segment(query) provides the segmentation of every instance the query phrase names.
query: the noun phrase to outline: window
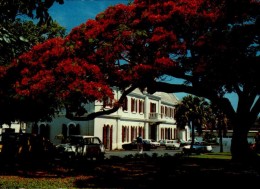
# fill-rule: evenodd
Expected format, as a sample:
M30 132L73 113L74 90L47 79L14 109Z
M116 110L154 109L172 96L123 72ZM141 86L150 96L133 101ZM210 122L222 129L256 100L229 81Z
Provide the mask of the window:
M62 124L62 134L65 140L67 139L67 132L68 128L67 128L66 124Z
M129 126L123 126L122 129L122 142L128 142L129 140Z
M170 117L173 117L173 108L170 108Z
M50 125L46 124L48 125L42 124L40 126L40 133L39 134L43 137L47 139L51 138L50 137Z
M166 117L169 117L169 108L165 106L165 113Z
M166 107L165 105L165 116L168 117L174 117L174 109L170 107Z
M139 100L139 113L144 113L144 101L143 100Z
M154 103L150 103L150 112L152 113L156 112L156 104Z
M69 126L69 135L79 135L80 133L80 128L79 127L81 126L77 125L71 124Z
M106 107L112 107L112 99L108 98L105 98L103 101L103 105L104 109Z
M123 111L127 111L128 109L128 99L127 96L124 100L122 107Z
M164 116L164 106L161 106L161 118L165 117Z
M137 100L135 98L131 98L131 112L137 112Z

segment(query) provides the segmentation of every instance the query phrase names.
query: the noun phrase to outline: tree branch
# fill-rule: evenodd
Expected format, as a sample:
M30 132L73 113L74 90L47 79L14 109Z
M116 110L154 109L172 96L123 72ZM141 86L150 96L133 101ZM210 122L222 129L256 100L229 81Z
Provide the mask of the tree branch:
M260 113L260 98L259 96L255 103L253 107L251 112L253 112L251 113L257 117Z
M87 114L88 115L80 116L75 116L68 111L66 110L66 118L71 119L69 120L80 121L87 121L92 120L97 117L103 115L107 115L111 114L115 112L121 107L120 104L122 104L127 95L137 88L138 87L133 85L123 92L122 95L118 101L118 105L117 105L112 108L108 110L104 110Z
M226 98L221 98L213 91L212 91L209 89L202 88L198 86L190 86L179 84L173 84L161 82L154 82L147 87L147 92L151 94L155 93L156 92L164 92L168 93L183 92L197 96L206 98L207 99L214 103L218 104L218 106L222 108L225 113L231 118L234 118L235 114L235 112L232 106L230 101Z

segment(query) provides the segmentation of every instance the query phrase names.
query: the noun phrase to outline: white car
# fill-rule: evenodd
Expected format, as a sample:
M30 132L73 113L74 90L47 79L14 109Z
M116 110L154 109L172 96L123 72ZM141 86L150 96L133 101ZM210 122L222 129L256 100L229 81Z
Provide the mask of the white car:
M60 144L56 146L56 147L59 157L64 158L75 159L73 158L80 159L89 158L104 159L105 152L105 148L99 137L94 136L76 135L72 135L68 137L68 140L66 144Z
M197 142L195 143L194 143L193 147L191 150L191 145L189 144L190 145L185 145L183 148L183 150L184 154L193 153L199 154L202 153L207 153L212 152L213 149L212 146L204 142Z
M189 139L187 142L187 144L191 144L192 143L192 139ZM195 137L194 139L194 143L195 143L199 142Z
M142 139L147 141L151 144L151 148L156 148L160 147L160 143L153 139Z
M165 148L168 149L180 149L180 144L179 140L174 140L166 139L165 142Z

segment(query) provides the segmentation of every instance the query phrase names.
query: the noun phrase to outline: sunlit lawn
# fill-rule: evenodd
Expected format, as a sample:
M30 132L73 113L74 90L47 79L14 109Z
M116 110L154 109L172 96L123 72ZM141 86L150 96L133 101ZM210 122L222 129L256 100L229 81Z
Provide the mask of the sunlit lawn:
M192 155L188 157L196 158L200 158L213 159L222 159L231 160L231 153L229 152L215 152L217 153L213 152L215 153L208 153L197 155Z
M47 189L54 188L52 189L59 188L73 188L73 182L74 182L76 178L71 177L61 178L28 178L20 176L0 176L0 188L3 189L14 189L18 188L33 189L39 188L40 189Z
M69 176L61 178L33 178L29 178L21 176L0 176L0 188L3 189L72 189L79 188L79 186L75 186L83 182L87 182L92 179L92 176L76 175L78 176Z

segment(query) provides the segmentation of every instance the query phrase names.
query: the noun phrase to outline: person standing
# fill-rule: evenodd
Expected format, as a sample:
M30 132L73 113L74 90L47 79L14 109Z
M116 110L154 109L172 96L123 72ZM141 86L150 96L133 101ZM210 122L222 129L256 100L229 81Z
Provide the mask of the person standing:
M142 154L143 150L143 140L141 134L136 138L137 142L137 149L140 154Z

